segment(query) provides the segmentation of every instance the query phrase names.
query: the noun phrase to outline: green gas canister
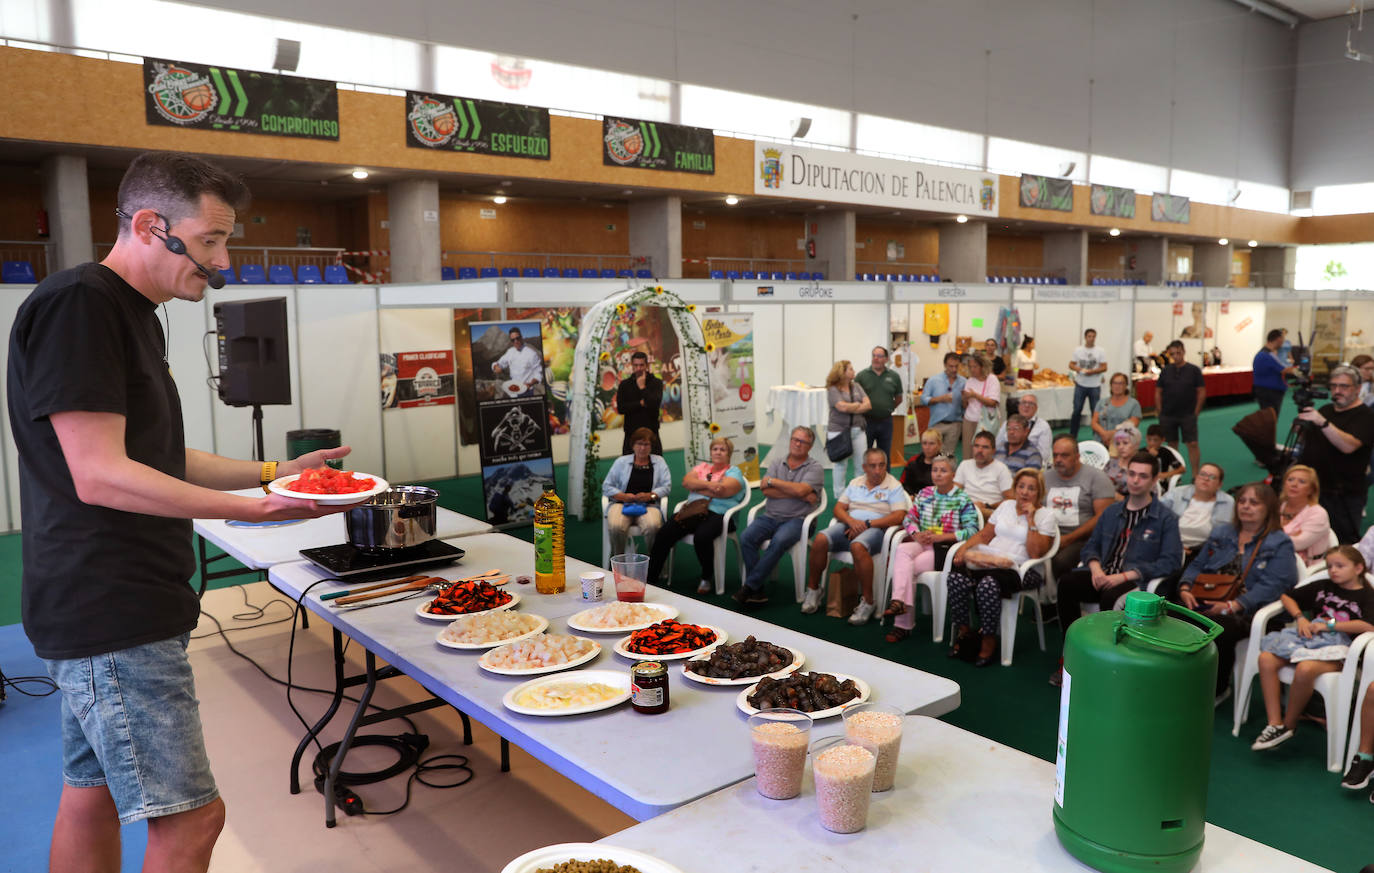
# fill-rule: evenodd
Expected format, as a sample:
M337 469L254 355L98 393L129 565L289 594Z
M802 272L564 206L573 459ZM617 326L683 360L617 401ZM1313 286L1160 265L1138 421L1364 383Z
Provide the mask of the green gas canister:
M1223 629L1211 620L1145 591L1128 593L1123 610L1088 615L1071 625L1066 638L1056 760L1056 790L1053 818L1059 841L1072 856L1104 873L1185 873L1195 865L1202 851L1212 735L1217 654L1213 641Z

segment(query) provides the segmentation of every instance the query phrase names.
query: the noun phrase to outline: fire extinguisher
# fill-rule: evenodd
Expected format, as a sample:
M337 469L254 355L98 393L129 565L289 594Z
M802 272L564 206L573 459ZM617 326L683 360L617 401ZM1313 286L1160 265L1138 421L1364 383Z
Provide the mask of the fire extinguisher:
M816 258L816 244L814 238L809 238L806 243L806 253L809 258Z
M49 237L49 223L48 214L45 209L39 208L36 214L36 232L38 237L43 238Z

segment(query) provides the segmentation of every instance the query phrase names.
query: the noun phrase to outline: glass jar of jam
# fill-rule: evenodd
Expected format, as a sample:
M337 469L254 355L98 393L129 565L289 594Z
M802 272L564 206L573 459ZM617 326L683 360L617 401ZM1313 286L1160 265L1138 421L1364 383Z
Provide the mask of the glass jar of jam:
M652 661L641 661L631 667L631 703L634 710L644 714L657 714L665 712L669 707L669 686L667 668L663 663Z

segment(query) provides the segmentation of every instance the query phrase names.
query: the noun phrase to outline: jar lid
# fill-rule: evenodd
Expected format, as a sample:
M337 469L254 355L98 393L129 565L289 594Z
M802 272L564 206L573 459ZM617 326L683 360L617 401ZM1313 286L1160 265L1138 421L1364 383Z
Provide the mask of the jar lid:
M1147 591L1132 591L1126 595L1124 606L1124 612L1127 618L1139 621L1146 621L1158 619L1162 615L1164 599L1158 595Z

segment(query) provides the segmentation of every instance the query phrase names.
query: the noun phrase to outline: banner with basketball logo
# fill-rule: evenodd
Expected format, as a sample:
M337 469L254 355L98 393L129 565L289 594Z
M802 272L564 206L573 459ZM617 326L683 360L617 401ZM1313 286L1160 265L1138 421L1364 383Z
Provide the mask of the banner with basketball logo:
M710 129L605 116L603 120L603 161L604 165L707 174L714 174L714 132Z
M543 160L551 160L549 111L544 108L420 92L406 91L406 143L408 147Z
M143 83L147 124L337 141L339 137L339 115L336 82L145 57Z
M1151 220L1158 222L1166 222L1186 224L1190 223L1190 198L1162 193L1153 193L1151 203Z
M1022 174L1020 178L1020 203L1021 207L1073 212L1073 183L1067 179L1031 174Z
M1135 218L1136 193L1133 189L1093 184L1090 193L1090 209L1092 214L1096 215L1127 218Z

